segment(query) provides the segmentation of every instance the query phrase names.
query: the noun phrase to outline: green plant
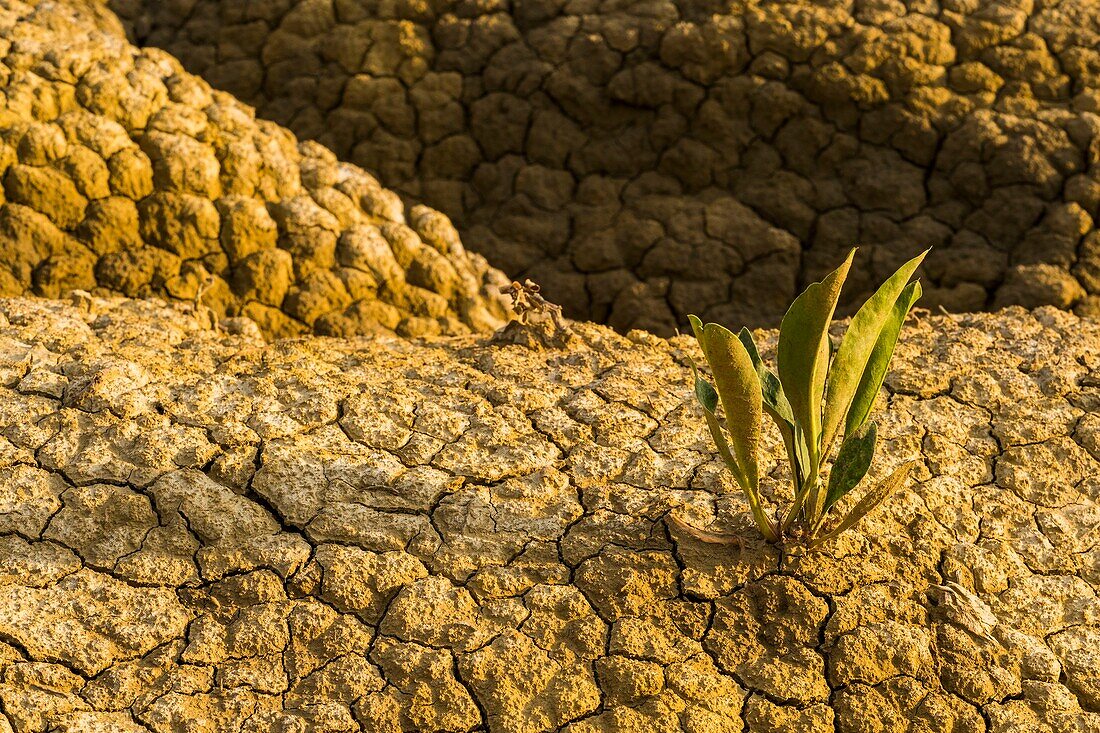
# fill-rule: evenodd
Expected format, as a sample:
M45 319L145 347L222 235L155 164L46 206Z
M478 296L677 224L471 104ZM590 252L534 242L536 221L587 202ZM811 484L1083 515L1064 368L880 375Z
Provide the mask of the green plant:
M886 374L904 319L921 293L920 281L908 282L928 251L905 263L863 304L850 323L839 345L834 348L828 332L840 292L856 253L854 248L842 265L818 283L811 284L792 304L781 322L777 352L777 374L764 365L750 331L745 327L737 334L716 323L703 324L694 314L688 317L714 378L714 387L701 377L693 360L695 392L718 450L746 497L755 522L766 539L774 543L793 536L815 546L852 527L903 483L916 462L905 463L864 495L844 517L826 526L831 509L861 482L871 465L878 431L869 414ZM794 497L789 507L774 518L768 516L760 500L758 458L763 413L767 413L782 434L792 479ZM823 467L843 428L843 438L826 483L822 480ZM724 413L724 421L718 417L719 402Z

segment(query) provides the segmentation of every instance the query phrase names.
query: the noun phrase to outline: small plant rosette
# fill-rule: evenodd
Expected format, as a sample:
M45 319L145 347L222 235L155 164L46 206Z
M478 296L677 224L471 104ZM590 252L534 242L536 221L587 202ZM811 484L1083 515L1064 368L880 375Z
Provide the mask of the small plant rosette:
M704 324L696 315L688 317L715 383L706 381L693 360L694 390L718 452L745 496L756 525L767 541L775 543L795 538L814 548L851 528L906 482L917 461L906 461L867 492L840 518L833 517L839 501L859 486L871 467L877 440L877 424L869 416L890 364L905 318L922 293L920 281L910 281L928 250L905 263L857 310L836 348L828 335L842 287L853 262L855 248L839 267L797 297L782 320L779 333L775 373L765 364L747 327L736 334L717 323ZM785 445L794 496L786 510L769 517L760 497L759 455L764 413L776 424ZM822 473L837 440L841 442L826 479Z

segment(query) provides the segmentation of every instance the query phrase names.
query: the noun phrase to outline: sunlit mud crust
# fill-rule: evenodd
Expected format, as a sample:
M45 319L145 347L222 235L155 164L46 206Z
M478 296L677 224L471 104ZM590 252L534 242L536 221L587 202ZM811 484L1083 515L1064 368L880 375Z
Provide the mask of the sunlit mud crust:
M155 296L200 302L220 316L247 315L272 337L314 332L338 335L386 333L410 336L490 331L505 322L509 311L499 291L509 281L479 255L467 252L447 217L425 206L405 204L367 172L336 159L332 152L313 142L302 142L274 123L257 119L252 109L187 72L167 52L130 46L118 21L101 3L0 1L0 294L58 297L75 288L103 295Z
M0 731L502 731L821 731L1083 732L1100 726L1100 325L1051 308L919 321L906 327L876 413L881 444L872 479L915 457L915 479L854 529L818 553L779 552L757 535L691 399L689 355L701 359L694 343L576 323L568 347L535 349L469 336L440 340L306 338L268 345L247 322L218 330L179 304L75 297L72 302L0 299ZM742 534L743 548L708 544L678 530L666 517L673 510L696 526ZM785 487L778 437L763 450L764 486ZM765 353L774 348L774 333L757 333Z

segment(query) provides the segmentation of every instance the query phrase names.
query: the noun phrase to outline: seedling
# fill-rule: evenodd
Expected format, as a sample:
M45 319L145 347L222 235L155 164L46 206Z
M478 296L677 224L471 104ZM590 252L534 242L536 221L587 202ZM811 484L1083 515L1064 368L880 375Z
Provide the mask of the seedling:
M746 327L736 334L716 323L703 324L694 314L688 317L714 378L714 387L701 376L694 362L695 391L718 451L746 497L756 525L767 540L799 539L812 547L834 538L854 525L905 482L916 461L907 462L865 494L842 519L829 521L832 508L861 482L872 463L877 437L876 423L868 418L891 360L903 321L922 291L919 281L908 282L928 251L905 263L860 307L835 350L828 331L840 293L855 254L854 248L842 265L818 283L811 284L792 304L781 322L777 352L777 375L763 363L751 333ZM766 512L760 500L758 458L763 413L767 413L782 434L793 484L793 501L772 519ZM843 428L843 439L826 481L822 475L824 465ZM724 421L718 415L719 402L724 413Z

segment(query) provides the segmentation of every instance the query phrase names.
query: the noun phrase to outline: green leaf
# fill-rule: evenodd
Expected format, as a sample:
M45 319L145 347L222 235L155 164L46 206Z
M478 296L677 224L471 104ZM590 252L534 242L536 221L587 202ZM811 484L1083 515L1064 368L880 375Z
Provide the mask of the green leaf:
M824 504L825 511L859 484L869 469L874 455L877 436L877 428L875 422L869 422L860 430L845 436L830 474L827 493Z
M726 424L735 456L747 483L746 488L755 492L758 482L757 454L761 435L762 391L759 379L750 357L743 345L732 332L718 324L710 323L703 328L702 348L711 368L717 391L725 412Z
M808 477L810 461L805 433L795 424L793 430L793 441L801 470L801 480L805 481Z
M701 377L695 368L695 394L698 401L705 410L712 413L716 411L718 400L718 393L710 384Z
M703 336L703 325L700 319L696 316L690 313L687 317L692 328L694 335L702 348Z
M853 433L866 422L883 382L893 355L900 331L907 315L913 305L922 295L922 288L918 280L907 286L898 298L888 319L883 326L856 391L846 417L845 434Z
M739 485L744 485L745 479L742 471L730 449L715 412L717 405L717 393L712 386L703 379L700 374L694 360L688 356L695 380L695 393L697 400L704 409L706 421L719 454L729 469L734 475Z
M745 327L738 334L738 338L744 346L756 370L761 383L764 408L774 412L774 416L787 422L793 424L794 418L791 408L778 377L763 363L751 332Z
M694 391L697 400L704 409L707 424L720 455L738 483L746 493L752 492L754 496L750 498L750 503L755 502L755 492L758 481L756 476L755 453L753 457L753 465L751 474L746 469L746 464L733 454L716 414L717 407L720 396L717 390L702 378L693 359L689 356L694 378ZM694 315L689 315L688 318L701 349L714 374L719 374L708 354L704 327L700 319ZM727 408L727 426L729 418L729 412Z
M830 348L828 330L843 283L850 268L855 251L853 248L843 264L818 283L811 284L793 303L781 322L778 349L778 366L779 378L796 422L805 434L811 470L820 460L822 404Z
M738 335L757 371L762 387L763 408L776 425L779 430L787 451L791 473L797 488L801 485L803 468L805 464L805 445L796 434L793 414L778 377L763 363L751 331L743 327Z
M819 536L814 542L815 546L836 537L859 522L866 515L885 500L905 482L913 468L918 465L919 461L909 461L899 467L888 477L877 485L863 497L842 521L833 529Z
M775 529L765 513L760 502L758 492L758 483L755 450L752 454L752 474L747 472L743 463L734 456L715 412L719 396L715 389L701 377L694 360L688 357L695 379L695 396L702 406L708 427L720 455L742 489L749 504L756 524L766 539L770 541L776 541L778 537ZM760 398L759 382L755 388L758 401ZM760 419L758 409L756 419L758 431ZM729 417L727 408L727 428L729 425ZM703 333L701 323L698 332Z
M827 453L841 423L845 419L884 328L891 322L895 306L913 273L927 255L927 250L903 265L862 305L851 321L829 369L822 432L822 450Z

